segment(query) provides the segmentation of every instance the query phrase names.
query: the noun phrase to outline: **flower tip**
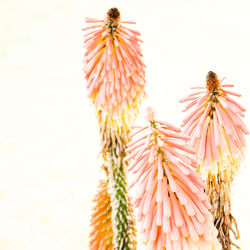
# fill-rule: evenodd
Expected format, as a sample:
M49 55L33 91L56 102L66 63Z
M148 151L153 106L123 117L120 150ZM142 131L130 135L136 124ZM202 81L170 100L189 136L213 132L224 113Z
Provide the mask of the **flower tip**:
M220 87L220 81L217 75L217 74L212 71L209 71L206 77L206 88L210 91L218 90Z
M147 119L150 123L151 122L155 120L155 113L153 109L151 108L153 107L148 106L146 109L146 116L145 114L146 121Z
M112 8L111 8L108 10L107 15L109 18L116 19L120 17L120 13L118 9L119 8L114 7Z
M112 29L116 29L118 26L120 22L120 13L118 9L119 8L114 7L110 9L109 9L107 13L106 24L106 26L111 28Z

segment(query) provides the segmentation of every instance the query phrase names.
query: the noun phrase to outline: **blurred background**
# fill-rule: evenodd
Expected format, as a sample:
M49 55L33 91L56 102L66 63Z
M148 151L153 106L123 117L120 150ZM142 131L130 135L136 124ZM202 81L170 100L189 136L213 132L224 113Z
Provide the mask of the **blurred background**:
M86 96L85 81L82 70L83 48L83 37L84 17L103 18L110 7L119 7L122 19L136 21L137 25L128 25L141 32L143 41L142 48L147 69L146 73L148 98L140 110L144 116L144 106L151 105L155 110L158 117L179 126L184 115L181 111L184 106L176 101L189 93L188 86L196 84L204 84L206 75L209 70L215 71L220 77L227 76L225 82L235 84L235 91L244 94L241 98L235 98L248 109L245 121L250 129L250 72L250 24L249 9L250 5L248 0L211 0L207 1L193 0L109 0L0 0L0 9L0 139L0 250L84 250L88 249L89 218L91 213L92 201L101 175L100 170L101 160L98 156L100 150L99 133L94 108ZM232 204L233 214L237 219L241 237L239 243L244 250L250 248L249 230L250 218L249 180L250 176L250 157L246 151L246 161L234 182ZM139 250L145 249L139 243ZM248 135L248 149L250 144Z

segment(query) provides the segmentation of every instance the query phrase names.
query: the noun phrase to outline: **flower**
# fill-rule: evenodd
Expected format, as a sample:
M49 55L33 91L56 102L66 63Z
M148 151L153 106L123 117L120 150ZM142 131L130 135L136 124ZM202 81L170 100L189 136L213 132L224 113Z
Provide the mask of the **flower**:
M91 30L85 35L84 46L86 50L84 59L85 63L84 71L87 82L87 88L88 96L92 99L97 111L101 111L102 121L107 122L109 127L119 126L128 123L131 119L135 117L138 111L138 106L145 95L144 89L145 85L145 74L144 69L145 65L142 60L142 55L139 42L143 42L138 37L140 33L124 26L125 23L134 24L134 22L124 21L120 22L120 13L117 8L111 8L107 13L107 20L99 20L90 18L86 18L86 23L92 23L94 24L82 30Z
M206 186L199 175L192 169L197 167L197 162L191 155L195 154L194 150L185 143L189 140L189 136L180 133L180 129L168 123L160 121L156 121L150 113L150 125L142 127L136 127L135 131L129 136L133 139L128 143L126 151L128 154L125 159L130 162L127 169L130 177L131 174L135 178L129 182L134 194L131 202L137 208L143 242L147 245L147 249L151 249L161 250L165 247L171 250L194 249L218 249L220 248L217 238L217 231L213 224L213 218L209 211L210 205L208 198L204 191Z
M235 87L231 84L222 84L223 79L219 80L215 72L209 71L206 80L206 87L204 86L191 87L191 89L197 89L197 91L180 100L179 102L190 102L183 111L187 111L193 109L183 121L181 126L184 127L184 134L191 136L190 146L194 148L197 153L197 158L201 166L200 170L206 177L209 170L212 174L218 174L218 164L223 168L227 170L229 176L233 176L233 173L238 169L239 163L244 156L243 150L246 145L245 135L249 133L241 117L244 117L245 108L229 96L235 96L240 97L240 94L227 90L228 87Z
M230 230L237 240L239 236L236 220L231 213L231 201L230 196L231 184L235 175L244 156L243 150L246 145L245 135L249 133L241 117L244 117L245 108L229 96L241 96L240 94L227 90L228 87L235 87L231 84L222 84L224 78L220 80L214 72L210 71L206 78L206 86L191 87L194 89L199 89L199 91L191 94L179 102L190 102L183 111L194 108L183 121L184 133L191 137L190 146L194 147L197 153L197 159L200 165L198 170L207 181L207 192L211 202L214 221L219 233L218 237L223 249L231 249L231 245L238 246L232 242L230 236ZM235 230L232 228L235 224Z
M95 204L94 211L92 215L91 222L90 242L89 246L90 250L102 249L111 250L113 249L113 231L112 226L111 215L112 211L110 198L108 192L108 185L107 181L100 180L98 191L94 199Z

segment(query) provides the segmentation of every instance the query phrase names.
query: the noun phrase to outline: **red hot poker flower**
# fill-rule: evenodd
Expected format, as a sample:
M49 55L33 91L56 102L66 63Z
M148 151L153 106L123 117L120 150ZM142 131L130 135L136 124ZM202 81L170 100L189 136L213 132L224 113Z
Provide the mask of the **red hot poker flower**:
M131 135L132 140L127 145L127 155L126 159L130 162L128 169L129 173L133 175L134 179L130 183L130 187L134 190L132 198L132 203L138 210L138 218L140 222L140 229L144 243L147 245L147 249L151 249L162 250L164 246L167 250L188 249L218 249L220 248L217 238L217 231L213 224L213 218L209 211L210 206L207 195L203 192L206 186L199 175L193 170L197 165L197 161L191 157L195 152L185 143L189 140L189 136L180 133L180 129L167 123L150 119L150 125L143 127L138 127Z
M227 90L227 88L231 88L235 86L231 84L221 84L224 79L220 80L214 72L210 71L207 76L207 83L206 87L200 86L190 88L193 89L197 89L197 91L180 100L179 102L190 102L183 111L192 110L183 121L184 133L191 137L190 146L195 148L201 171L207 176L207 172L208 170L214 174L218 174L218 168L217 164L224 167L233 166L233 168L229 167L228 171L229 175L237 170L239 163L244 156L243 150L246 145L245 135L249 133L242 119L245 115L245 108L244 108L230 96L241 96L240 94Z
M94 24L82 30L89 31L85 36L84 45L86 49L85 58L85 65L84 70L87 83L88 96L92 99L97 110L102 112L103 121L107 120L109 126L126 125L137 114L138 106L145 95L144 89L145 85L145 74L144 69L145 65L142 60L142 54L139 42L143 41L139 39L140 33L125 26L124 23L133 24L135 22L120 21L120 14L117 8L113 8L108 11L106 20L99 20L90 18L86 18L86 23L92 23Z

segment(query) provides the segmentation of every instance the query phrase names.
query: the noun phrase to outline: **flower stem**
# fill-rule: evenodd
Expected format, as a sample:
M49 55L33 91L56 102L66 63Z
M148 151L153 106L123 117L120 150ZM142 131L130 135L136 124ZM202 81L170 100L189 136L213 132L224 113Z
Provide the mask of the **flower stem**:
M135 230L132 214L132 208L130 207L130 203L127 191L126 175L125 170L126 166L126 162L124 160L125 154L125 150L128 138L128 129L123 129L122 127L114 129L107 127L105 123L101 123L102 119L100 114L99 119L102 138L102 152L104 160L108 166L109 192L111 200L113 230L114 234L113 238L114 250L121 250L119 249L127 250L136 249Z
M222 246L222 250L231 250L232 245L240 249L240 247L233 243L230 236L230 232L232 232L236 240L240 238L239 233L237 225L235 218L231 215L231 196L230 198L231 191L230 189L232 180L228 176L225 170L223 171L218 171L217 177L209 172L207 182L207 192L209 196L212 207L211 211L213 215L214 219L214 223L218 231L218 238ZM236 227L233 230L233 224Z

